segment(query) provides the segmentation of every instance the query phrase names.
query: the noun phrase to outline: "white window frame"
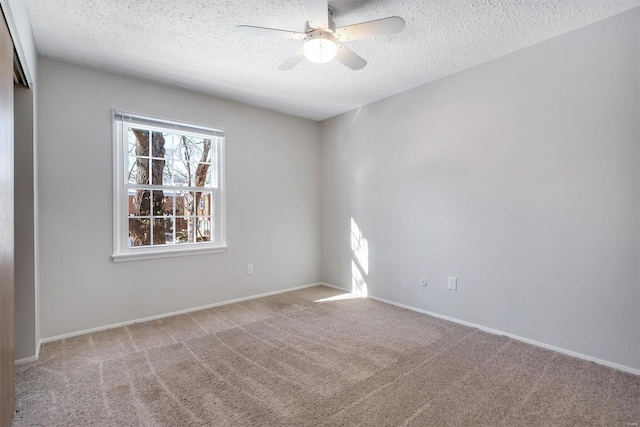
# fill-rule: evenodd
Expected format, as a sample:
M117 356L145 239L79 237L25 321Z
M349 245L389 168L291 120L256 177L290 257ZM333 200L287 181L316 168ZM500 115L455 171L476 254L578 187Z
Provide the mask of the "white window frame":
M113 232L113 249L112 258L114 262L132 261L180 256L225 252L227 248L226 240L225 213L225 186L224 161L225 134L224 130L197 125L183 123L113 110ZM165 131L175 133L195 135L217 140L211 149L216 149L215 156L217 175L217 185L216 189L203 188L202 191L214 191L213 225L216 231L213 242L199 242L152 246L128 247L129 227L129 193L130 185L128 181L128 130L130 126L145 129ZM131 184L137 188L154 187L151 185ZM180 189L179 187L165 186L169 189ZM216 179L213 175L212 180Z

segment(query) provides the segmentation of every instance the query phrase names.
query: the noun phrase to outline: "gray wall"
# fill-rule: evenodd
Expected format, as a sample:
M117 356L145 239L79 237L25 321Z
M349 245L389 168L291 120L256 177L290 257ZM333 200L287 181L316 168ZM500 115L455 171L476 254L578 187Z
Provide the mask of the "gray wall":
M15 359L18 360L34 356L38 339L36 335L36 303L37 299L36 286L35 205L34 155L35 151L34 138L34 90L16 86L14 91L15 137L14 165L15 169L15 305Z
M350 249L350 218L355 220L369 244L369 271L363 275L371 295L485 326L633 368L640 368L639 207L639 22L636 9L331 119L322 123L323 281L351 287L353 253ZM458 292L447 291L447 276L458 276ZM430 283L425 289L417 284L422 276Z
M40 141L39 160L41 330L43 338L242 297L313 283L319 280L320 248L319 196L320 152L318 123L170 87L39 57L38 128ZM229 249L226 253L120 263L112 262L112 108L141 114L226 128L227 237ZM245 274L246 263L254 263L255 273L251 277Z

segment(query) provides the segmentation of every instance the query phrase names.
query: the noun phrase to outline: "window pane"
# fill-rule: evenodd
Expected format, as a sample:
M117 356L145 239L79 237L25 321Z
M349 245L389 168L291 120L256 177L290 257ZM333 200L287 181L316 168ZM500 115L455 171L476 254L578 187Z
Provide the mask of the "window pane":
M187 162L175 159L166 162L164 173L164 184L168 184L180 186L189 186L210 187L211 183L211 165L207 164Z
M194 186L201 187L210 186L210 179L209 175L210 173L211 165L203 163L195 163L191 166L194 173Z
M165 185L175 185L173 182L173 174L171 164L171 160L169 159L168 161L166 158L163 166L162 169L162 184Z
M181 140L179 135L168 133L164 133L165 144L164 146L165 150L165 154L164 156L166 159L177 160L182 159L181 155L182 149Z
M136 183L137 175L137 164L136 157L134 156L129 156L128 158L128 162L126 166L127 170L126 169L127 175L127 182L130 183Z
M175 224L176 230L176 243L194 243L194 221L192 217L186 218L178 217Z
M180 216L193 215L194 211L194 193L189 191L177 191L176 194L176 202L175 200L176 208L175 215Z
M191 138L192 143L191 147L193 155L192 156L192 161L203 163L207 163L211 162L211 139Z
M211 234L212 230L211 223L212 225L211 217L197 217L196 222L197 220L196 227L196 242L211 242Z
M131 129L132 128L129 128L127 134L127 148L128 156L131 157L135 157L136 153L136 138Z
M218 183L217 178L218 170L216 145L212 145L211 149L210 162L210 167L208 171L207 182L206 186L216 188L218 187ZM214 144L217 144L217 139L214 139Z
M165 174L166 165L164 159L157 159L153 158L155 159L151 159L152 165L152 184L157 185L170 184L170 182L165 181L165 177L166 173Z
M217 164L217 149L218 139L216 138L217 139L213 139L212 144L210 150L209 163L213 164L213 165Z
M130 189L128 192L128 196L129 216L150 216L151 212L151 194L150 190L138 189Z
M196 214L200 216L208 216L212 215L212 200L213 200L211 192L195 192L195 196Z
M186 163L206 163L211 162L211 140L197 137L180 135L167 135L165 137L165 144L167 156L168 157L170 153L172 159Z
M193 169L191 163L185 162L181 160L175 160L175 159L171 162L169 174L172 176L173 185L182 186L193 186L193 176L195 171Z
M129 218L129 233L128 246L131 247L147 246L150 245L150 218Z
M143 158L129 157L128 166L128 183L149 184L149 158Z
M128 136L129 148L129 152L134 155L139 156L149 156L149 130L144 130L132 128L129 128Z
M153 190L152 193L153 199L153 203L152 208L153 216L173 216L173 191L169 190L162 191L158 190Z
M162 219L153 219L153 235L154 245L159 245L173 243L173 218L164 218Z
M215 176L212 170L214 166L210 165L208 169L206 174L204 187L212 188L216 188L218 187L217 182L217 180L212 181L212 176L216 177Z
M157 131L153 131L152 134L151 147L152 145L152 157L161 158L165 158L165 135L161 132Z

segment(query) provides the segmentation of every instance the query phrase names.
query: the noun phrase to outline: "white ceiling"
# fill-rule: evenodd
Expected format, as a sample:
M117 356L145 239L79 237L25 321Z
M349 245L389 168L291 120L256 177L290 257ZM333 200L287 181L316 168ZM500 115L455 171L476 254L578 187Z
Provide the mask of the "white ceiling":
M400 34L344 43L369 62L361 71L353 71L334 60L326 64L302 63L289 72L278 71L278 66L301 46L301 42L282 38L262 38L238 32L235 27L241 24L304 31L305 15L303 0L28 0L38 52L43 55L107 70L164 82L315 120L321 120L375 101L638 6L640 0L331 0L337 27L396 15L405 19L406 27Z

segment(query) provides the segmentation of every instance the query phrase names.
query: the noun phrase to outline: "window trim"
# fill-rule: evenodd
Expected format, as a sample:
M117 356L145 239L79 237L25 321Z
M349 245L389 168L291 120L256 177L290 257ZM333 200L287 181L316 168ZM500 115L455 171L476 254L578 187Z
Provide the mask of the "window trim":
M226 139L225 131L220 129L139 115L124 112L114 109L112 114L113 132L113 226L112 233L113 237L112 260L116 262L133 261L183 256L226 252L227 247L226 236L225 146ZM128 160L127 151L124 146L127 139L126 134L126 122L152 127L156 129L185 134L208 135L219 140L215 145L217 150L216 154L217 166L219 171L218 186L215 192L217 199L218 205L214 215L214 222L217 229L216 242L212 243L186 243L179 245L139 247L133 248L127 247L128 227L128 187L125 179L126 167Z

